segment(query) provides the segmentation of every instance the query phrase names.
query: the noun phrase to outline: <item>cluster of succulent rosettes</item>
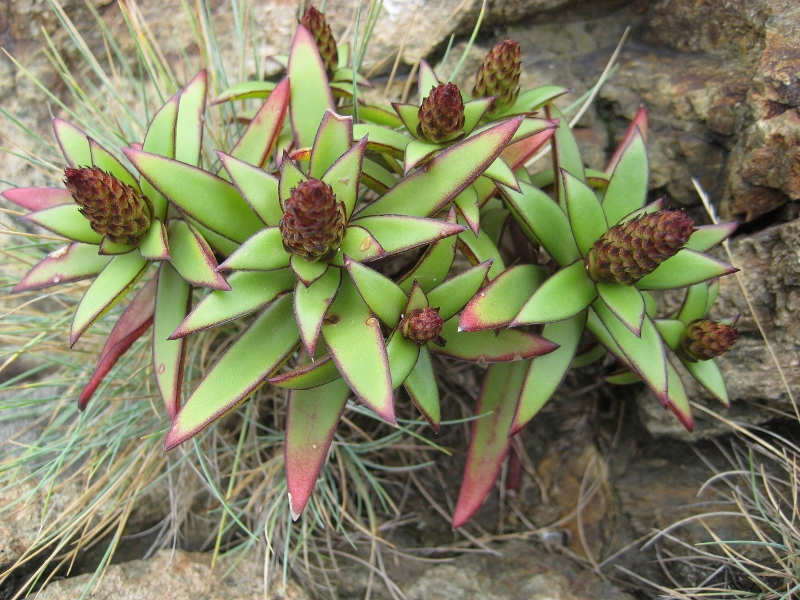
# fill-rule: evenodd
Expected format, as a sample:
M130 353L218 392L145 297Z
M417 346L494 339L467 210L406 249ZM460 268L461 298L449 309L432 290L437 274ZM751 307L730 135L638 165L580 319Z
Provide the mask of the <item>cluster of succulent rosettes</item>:
M647 213L612 227L596 241L585 257L585 265L592 279L599 283L617 283L627 285L632 285L655 270L662 262L675 255L687 242L694 229L692 221L686 214L678 210L662 210L654 213Z
M324 65L325 69L329 76L333 73L337 66L338 62L338 54L337 45L330 26L326 19L324 14L319 11L313 6L309 5L300 20L300 24L304 26L310 31L318 49Z
M480 98L496 96L495 102L489 111L490 115L514 104L519 94L519 82L521 71L521 51L519 43L509 39L494 46L486 56L476 75L475 82L472 93L473 97Z
M689 324L680 339L679 346L682 357L692 362L709 360L721 355L731 349L738 339L739 333L737 329L727 324L707 319L698 319Z
M444 321L440 315L439 308L426 307L412 310L400 320L399 329L404 337L416 344L421 346L431 342L443 348L446 342L440 335L444 325Z
M66 167L64 183L75 201L79 205L81 214L89 221L92 229L117 244L124 244L136 247L140 244L150 225L152 214L152 206L147 198L139 194L130 186L96 166L77 168Z
M346 226L345 209L343 203L338 202L332 188L321 180L311 179L300 183L291 190L290 195L285 204L285 211L279 225L284 248L288 253L300 256L310 262L330 259L338 249L345 234Z
M433 88L421 104L418 115L419 121L419 135L431 142L436 143L453 140L456 135L461 133L465 123L464 105L460 90L456 84L450 83L444 83Z

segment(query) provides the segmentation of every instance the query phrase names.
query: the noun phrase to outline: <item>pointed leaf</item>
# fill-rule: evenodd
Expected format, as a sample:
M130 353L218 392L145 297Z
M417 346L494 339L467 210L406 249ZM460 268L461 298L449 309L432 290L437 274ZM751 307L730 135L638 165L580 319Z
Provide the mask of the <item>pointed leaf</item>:
M172 340L234 320L256 311L273 301L278 297L291 291L297 282L294 275L288 268L274 271L262 272L240 272L231 274L228 279L232 291L215 290L206 295L194 308L177 328L167 334Z
M376 152L388 155L398 159L403 159L406 147L413 139L400 132L377 125L371 124L355 124L353 130L354 139L357 141L368 138L367 151Z
M353 121L352 117L341 117L331 110L327 110L324 114L316 134L312 148L308 174L310 178L318 179L341 157L352 147L352 135Z
M66 162L69 167L76 168L86 167L91 165L91 152L87 135L79 128L59 118L53 118L53 125L56 138Z
M643 296L635 287L611 283L597 283L596 288L600 297L607 307L636 335L640 334L643 320L645 315L645 304Z
M673 365L668 360L667 364L668 380L668 385L667 406L677 417L686 430L691 433L693 430L693 421L688 397L679 374Z
M80 212L78 205L74 203L58 205L31 213L21 219L31 222L70 240L90 244L99 245L103 237L92 229L90 223Z
M251 121L239 140L229 154L234 158L259 168L265 165L276 145L283 126L289 102L289 83L287 79L283 79L275 88Z
M290 115L296 146L300 148L312 146L319 126L326 111L336 109L329 86L325 68L312 35L303 25L299 24L291 48L287 72L290 83Z
M464 103L464 121L463 130L468 133L473 131L478 125L481 119L494 103L495 99L492 97L473 99Z
M189 311L191 303L191 287L168 262L162 262L158 271L153 344L153 367L157 383L170 420L174 419L180 407L185 351L185 339L170 339L170 335L181 323Z
M546 104L563 95L572 91L568 88L552 85L548 85L524 91L520 93L513 105L505 109L493 117L496 119L507 115L521 113L528 113L536 111Z
M418 80L418 94L419 104L421 105L423 100L430 94L431 89L439 85L439 81L435 73L428 63L424 60L420 61Z
M496 183L502 184L510 188L518 191L519 190L517 179L514 173L502 157L497 157L483 173L483 176L488 178Z
M345 256L345 265L359 293L366 304L388 327L393 328L397 327L408 300L405 292L387 277Z
M309 364L299 367L287 372L276 375L267 379L268 382L279 387L290 389L309 389L328 383L337 379L341 379L341 375L338 370L330 355L326 355L325 357Z
M691 286L687 289L683 304L677 318L686 326L696 319L701 319L706 313L706 309L709 293L709 287L704 283Z
M404 337L400 332L395 331L386 345L392 383L392 388L395 389L401 385L412 371L418 359L420 352L420 347Z
M283 268L289 266L291 255L284 250L279 227L275 226L262 229L247 240L219 266L219 270L254 270L265 271Z
M404 380L405 389L420 412L431 425L437 434L439 430L441 416L438 387L436 381L429 351L426 347L420 347L418 359L410 373Z
M673 350L677 350L679 345L680 339L686 328L683 322L675 319L655 319L654 322L665 344Z
M229 87L212 101L212 105L216 105L221 103L252 98L268 98L272 92L279 84L267 81L247 81ZM283 79L281 83L287 80Z
M331 260L331 264L338 266L344 266L344 255L348 256L358 262L366 262L387 256L388 255L377 241L366 229L356 226L348 226L343 240L338 251Z
M394 110L401 121L403 127L412 135L417 137L419 121L418 115L420 107L419 105L404 103L393 103L391 105Z
M99 255L97 246L78 243L73 243L50 253L32 268L18 284L11 291L18 292L36 290L59 284L77 281L98 275L111 260L110 256Z
M120 244L113 242L106 236L101 241L98 252L104 255L113 255L124 254L133 251L135 247L125 244Z
M541 119L526 118L521 128L529 122L537 123L539 131L510 144L502 151L501 156L514 172L524 166L524 164L552 138L555 133L557 125L549 121Z
M178 413L165 440L165 450L170 450L195 435L241 403L277 368L296 347L299 340L299 334L292 312L291 298L285 295L273 303L242 333L214 364Z
M641 105L628 127L626 132L604 170L608 174L612 173L616 166L623 152L624 152L632 138L638 133L646 143L647 139L648 125L648 119L646 109Z
M284 159L281 164L281 170L279 184L279 197L282 213L285 202L291 195L291 190L297 187L299 183L309 180L306 175L295 163L284 155Z
M310 262L297 255L290 256L290 266L299 280L306 286L310 285L322 276L328 268L329 264L325 261Z
M438 152L444 149L446 145L433 143L424 140L411 140L405 150L403 166L404 173L407 173L416 167L422 165L428 159Z
M172 258L172 265L178 272L184 280L193 285L221 290L231 290L230 286L223 276L217 271L217 264L212 251L201 235L185 221L178 219L172 219L169 224L169 236Z
M352 225L361 227L368 231L378 242L386 253L393 254L402 252L418 246L434 242L440 239L458 234L466 229L463 225L444 222L440 220L390 214L359 218L351 222Z
M459 234L458 239L458 248L464 255L471 264L476 265L488 261L492 261L488 275L491 280L497 277L505 268L499 250L491 239L484 230L481 229L477 237L470 231Z
M35 187L30 187L26 188L13 188L0 193L0 196L13 203L30 211L38 211L60 205L73 203L73 199L71 194L68 190L61 188Z
M143 144L138 150L170 158L175 158L175 139L180 93L179 91L156 112L147 130ZM140 185L143 193L152 203L154 210L154 215L162 221L166 221L168 200L145 179L140 179Z
M673 289L693 285L714 278L734 273L738 270L723 262L706 255L685 248L659 265L654 271L637 282L636 287L647 290L666 289Z
M408 312L418 309L428 308L430 305L426 294L422 288L416 282L412 285L405 311Z
M444 321L448 320L462 310L465 306L475 295L486 280L492 261L486 261L461 273L431 290L428 294L428 300L431 307L439 308L439 314Z
M335 430L351 390L344 380L336 380L322 386L309 390L293 390L289 395L286 420L285 465L289 503L293 520L297 520L305 507L310 497L334 436Z
M560 345L553 352L533 359L527 371L520 395L519 401L509 435L517 434L541 409L560 386L574 358L586 324L587 311L584 311L567 320L546 324L542 332L542 337Z
M698 362L682 361L685 367L703 387L724 405L729 408L730 403L724 379L717 364L712 359Z
M132 252L114 257L103 270L85 293L74 313L70 336L70 348L74 345L86 329L115 305L136 283L143 275L150 264L137 253Z
M706 252L732 235L738 226L737 222L731 222L712 225L708 225L696 227L685 246L685 248L700 252Z
M151 261L170 260L170 256L167 238L167 230L163 223L158 219L154 218L145 236L138 249L143 258Z
M264 224L270 227L277 227L283 214L278 196L278 179L270 174L230 155L217 151L217 155L234 184L243 198Z
M644 140L640 131L636 128L633 135L620 156L609 181L603 200L603 208L609 225L615 225L628 214L644 206L646 202L649 178L649 168Z
M142 193L139 184L127 168L112 154L93 139L88 138L91 156L91 164L112 175L123 183L133 188L138 193Z
M295 286L294 295L294 310L303 343L309 355L314 356L324 316L334 300L339 289L342 275L341 269L329 266L324 274L308 286L299 283Z
M456 529L464 525L481 506L492 488L510 447L510 439L508 435L516 407L519 394L527 367L527 361L519 361L511 363L491 365L486 373L474 413L481 416L473 422L464 474L458 499L453 517L452 527Z
M366 146L366 142L362 140L335 160L328 170L322 176L322 180L331 186L336 196L337 201L344 203L346 216L348 221L353 211L356 203L362 163Z
M392 424L396 423L393 402L390 372L383 337L378 319L373 316L349 278L343 278L338 296L330 308L326 319L322 327L322 334L339 371L362 402L383 419Z
M479 235L480 229L480 208L478 204L478 194L474 185L469 187L459 194L453 201L453 205L459 214L469 227L475 236Z
M582 260L580 260L557 272L542 284L525 304L510 325L514 327L519 325L537 323L544 323L562 320L575 316L592 303L597 296L597 290L595 284L589 277Z
M424 291L428 291L440 282L444 281L454 261L457 236L450 236L441 239L429 246L411 270L401 277L398 284L404 292L409 293L415 280L421 286ZM455 212L452 208L445 221L452 224L456 222Z
M602 376L605 381L614 385L629 385L639 383L643 380L634 372L626 369L622 369L614 372L608 375Z
M492 331L466 332L458 332L458 318L452 318L445 323L441 336L446 340L446 345L442 347L428 345L429 349L436 353L471 362L506 362L529 358L550 352L558 348L555 344L539 336L514 329L503 329L496 334Z
M558 126L552 139L554 168L556 174L562 169L580 181L585 182L585 172L582 158L568 121L557 108L549 104L545 109L548 119L558 122ZM562 177L556 177L557 196L559 204L566 212L565 198Z
M601 205L591 188L562 169L559 174L562 178L568 217L578 247L582 255L586 254L593 245L609 228Z
M523 119L515 118L501 123L462 141L441 152L427 164L424 169L419 169L406 176L380 198L360 211L361 216L384 214L402 214L416 216L426 216L434 214L440 210L481 175L500 153L516 131Z
M127 148L124 153L144 177L178 209L211 230L236 242L242 242L261 228L262 223L247 204L234 186L223 179L196 167L163 157Z

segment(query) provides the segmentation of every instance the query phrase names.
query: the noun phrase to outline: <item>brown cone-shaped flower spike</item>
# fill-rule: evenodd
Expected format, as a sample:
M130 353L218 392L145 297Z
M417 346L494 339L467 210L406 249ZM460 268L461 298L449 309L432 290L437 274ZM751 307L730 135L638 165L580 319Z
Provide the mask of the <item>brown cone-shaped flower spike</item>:
M513 40L505 40L492 48L485 58L477 73L472 95L477 98L497 96L489 114L498 111L514 104L519 92L519 82L521 70L521 52L519 43Z
M313 179L301 183L290 191L290 196L285 203L285 212L279 224L284 248L288 252L299 256L310 262L330 259L338 248L345 234L345 210L342 202L337 202L336 197L331 187L322 181Z
M423 101L418 112L420 135L429 141L436 143L446 141L464 128L464 109L463 100L458 86L452 83L445 83L431 89L430 94Z
M312 6L308 6L299 22L308 29L312 35L314 39L326 70L329 76L336 70L338 63L338 54L337 45L332 33L331 28L324 15Z
M75 201L80 206L80 211L90 222L92 229L115 243L136 246L140 244L150 225L152 213L152 207L146 198L138 194L135 189L111 175L94 166L79 168L66 168L64 183Z
M694 320L686 329L680 340L680 351L683 357L692 362L696 362L700 360L709 360L726 352L735 344L740 334L737 329L726 324L706 319Z
M421 308L413 310L401 320L399 327L403 336L416 344L421 345L432 342L440 346L445 346L445 340L440 336L444 323L438 308Z
M681 211L661 211L645 214L613 227L595 242L585 258L585 265L593 280L600 283L616 283L631 285L655 270L660 263L673 256L685 245L694 229L691 219Z

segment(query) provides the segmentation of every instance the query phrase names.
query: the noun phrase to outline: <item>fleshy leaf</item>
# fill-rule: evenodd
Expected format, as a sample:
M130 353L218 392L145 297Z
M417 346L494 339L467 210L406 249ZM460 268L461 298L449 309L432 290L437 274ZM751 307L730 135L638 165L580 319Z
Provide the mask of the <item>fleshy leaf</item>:
M497 183L502 184L512 189L519 191L517 179L512 170L504 160L502 157L497 157L487 168L482 175Z
M628 214L642 207L646 202L649 178L649 168L644 140L640 131L636 127L633 135L621 154L612 174L603 198L603 208L608 224L613 226Z
M709 287L704 283L691 286L687 289L683 304L677 317L686 327L694 320L702 318L706 313L706 309L709 293Z
M475 235L479 235L480 227L480 208L478 202L478 194L474 185L467 188L458 195L453 201L453 205L463 219Z
M127 168L112 154L93 139L88 138L91 156L91 164L112 175L123 183L133 188L138 193L142 193L139 184Z
M508 325L520 311L522 307L550 274L545 266L525 264L511 267L502 273L478 293L466 306L461 315L459 324L461 331L476 331L499 328Z
M646 109L641 105L630 124L626 132L604 170L607 173L612 173L616 166L621 156L634 136L638 134L642 137L644 142L647 142L648 120Z
M341 157L352 147L352 135L353 121L352 117L341 117L331 110L327 110L324 114L316 134L312 148L308 174L310 178L318 179Z
M70 348L74 345L86 329L115 305L136 283L143 275L150 264L137 253L132 252L115 256L103 270L85 293L75 311L70 334Z
M607 231L608 227L603 209L594 192L587 185L565 171L561 170L560 175L563 180L563 186L567 211L572 231L581 254L585 255L597 240Z
M37 187L30 187L26 188L13 188L0 193L0 196L13 203L30 211L38 211L60 205L73 203L73 199L71 194L68 190L61 188Z
M360 216L366 216L382 214L400 214L416 216L426 216L434 214L444 207L464 189L472 183L498 156L520 125L522 118L515 118L501 123L462 141L441 152L427 164L424 169L419 169L406 176L380 198L360 211Z
M239 272L231 274L228 279L232 291L215 290L206 295L176 329L168 333L170 339L175 339L234 320L260 309L281 295L290 292L296 283L295 275L287 268L275 271L261 272Z
M175 138L180 96L179 91L159 109L154 116L147 130L143 144L139 149L149 153L171 158L175 158ZM140 179L140 185L143 193L152 202L154 209L154 215L162 221L166 221L168 200L145 179Z
M299 24L291 48L287 72L290 83L290 116L297 148L311 147L325 112L336 108L329 86L325 68L313 37L306 27Z
M33 223L73 241L89 244L99 245L103 237L92 229L89 220L80 213L79 206L74 203L58 205L31 213L21 218Z
M156 282L154 278L145 285L136 295L120 317L111 332L98 359L98 363L92 376L80 394L78 402L79 410L84 410L99 385L120 357L152 324L155 305L155 296Z
M338 296L329 310L322 328L322 334L339 371L361 401L383 419L392 424L396 424L389 367L383 337L378 320L363 301L354 285L349 278L343 278Z
M463 225L444 222L434 219L388 214L359 218L351 222L352 225L361 227L368 231L378 242L386 253L394 254L447 237L455 235L465 230Z
M219 266L219 270L261 270L265 271L283 268L289 266L291 256L284 250L280 231L278 226L264 228L247 240Z
M519 361L511 363L491 365L486 373L474 413L480 417L473 422L466 464L458 500L454 512L452 525L455 530L464 525L481 506L492 488L510 447L509 432L527 367L527 361Z
M13 288L12 292L21 292L41 289L54 285L82 280L99 274L111 260L110 256L99 255L97 246L78 243L73 243L50 253L32 268L18 284Z
M398 284L404 292L409 293L414 282L418 283L424 291L428 291L444 280L450 270L454 259L457 237L449 236L431 244L412 269L402 276ZM455 211L452 207L446 219L447 223L456 223Z
M129 245L112 242L106 235L101 241L98 252L103 255L113 255L124 254L133 251L134 247Z
M469 133L476 128L481 119L492 106L494 102L494 97L487 97L472 100L464 103L464 121L463 130Z
M286 420L285 466L289 503L293 520L297 520L308 502L334 436L336 426L344 409L350 390L346 382L342 380L336 380L311 390L293 390L289 395Z
M421 60L419 68L418 82L419 104L430 94L431 89L439 85L439 81L434 71L425 60Z
M290 266L299 280L306 286L310 285L322 276L328 268L329 264L325 261L310 262L297 255L290 256Z
M597 290L595 284L589 277L582 260L580 260L557 272L543 283L525 304L512 322L510 327L526 324L551 322L566 319L574 316L582 311L594 301L597 296Z
M462 310L465 306L475 295L486 280L492 261L486 261L463 272L433 289L427 294L430 307L439 308L440 317L444 320L448 320Z
M551 122L540 119L527 119L523 122L523 126L530 121L539 121L541 124L538 131L519 140L508 145L500 155L506 162L512 170L516 171L520 168L553 137L557 125Z
M239 336L210 369L178 413L165 440L165 450L170 450L195 435L241 403L277 368L296 347L299 340L299 334L292 312L291 298L285 295L270 306Z
M521 113L528 113L533 112L557 98L572 91L568 88L552 85L548 85L524 91L519 94L514 104L499 112L494 118L501 118L507 115Z
M346 217L349 219L355 207L359 183L359 177L366 147L366 142L362 140L338 158L322 176L322 181L330 185L334 192L338 201L344 204Z
M507 188L501 188L512 213L525 232L529 232L538 239L548 252L561 267L565 267L580 258L580 252L575 242L567 215L550 197L534 186L520 181L521 194Z
M678 419L688 432L693 432L693 419L691 413L688 397L679 374L673 365L668 360L667 364L668 382L667 407L676 415Z
M185 339L170 339L170 335L181 323L189 311L191 303L191 287L168 262L161 262L158 274L154 329L153 352L153 366L156 380L170 420L174 419L180 407L185 351Z
M689 286L714 278L730 274L738 270L723 262L706 255L684 248L676 254L660 264L653 272L642 278L636 283L636 287L646 290L671 289Z
M231 290L230 286L223 276L217 271L217 264L212 251L202 236L186 222L180 219L172 219L169 224L169 239L172 252L172 265L182 278L192 285L221 290Z
M328 383L337 379L341 379L341 375L338 370L330 355L326 355L325 357L309 364L299 367L287 372L268 378L267 381L276 386L288 389L309 389Z
M471 264L476 265L488 261L493 261L488 274L489 278L493 279L499 275L505 268L499 251L492 240L482 228L477 237L470 231L459 234L458 239L458 248L464 255Z
M345 256L344 263L359 293L366 304L388 327L393 328L397 327L408 300L405 292L387 277Z
M601 299L606 305L634 334L640 335L642 323L645 313L645 304L643 296L635 287L611 283L596 283L596 289Z
M309 355L313 356L316 348L324 316L336 297L341 281L341 269L329 266L323 275L308 286L299 283L295 286L294 295L294 310L303 343Z
M560 386L575 356L586 322L587 310L569 319L546 324L542 332L542 337L560 345L553 352L533 359L527 371L520 395L519 401L509 435L516 435L534 417Z
M558 122L558 126L554 135L551 140L553 146L554 172L557 173L562 169L580 181L585 183L585 175L583 162L579 150L568 121L557 108L549 104L545 109L548 119ZM556 177L557 196L559 204L566 212L565 199L563 185L563 178Z
M395 331L386 345L392 383L392 388L395 389L403 383L416 364L420 351L420 347L404 337L400 332Z
M154 218L138 249L143 258L153 261L166 260L170 260L170 256L167 238L167 230L163 223L158 219Z
M259 168L265 165L276 145L283 126L289 102L289 83L287 79L283 79L274 89L251 121L239 140L229 154L234 158Z
M182 162L195 166L199 165L202 146L203 128L207 91L207 72L203 70L197 74L181 92L176 127L176 138L175 159Z
M700 252L706 252L732 235L739 225L735 222L716 224L696 227L684 248Z
M420 412L431 425L438 434L441 417L438 387L436 381L429 351L426 347L420 347L417 361L410 373L404 380L405 389Z
M148 181L182 212L195 219L209 229L240 244L263 226L261 222L232 184L219 177L196 167L167 158L132 149L126 149L125 154Z
M697 362L683 361L685 367L704 388L727 407L731 407L724 379L717 364L712 360L702 360Z
M283 213L285 201L291 196L291 190L295 188L302 182L308 180L307 175L291 160L285 156L281 164L281 171L279 183L279 197L281 209Z
M369 151L388 155L399 159L403 159L405 153L405 149L412 139L403 133L372 124L355 124L353 130L354 139L358 141L362 139L368 138L367 149Z
M348 226L346 230L345 236L336 255L331 259L331 263L338 266L344 266L344 255L349 256L354 260L360 262L365 262L387 256L388 255L377 241L366 229L356 226Z
M502 329L496 334L492 331L466 332L458 332L458 319L454 317L445 322L441 335L446 341L446 345L442 347L428 345L429 349L436 353L471 362L505 362L534 357L556 350L557 345L539 336L514 329Z
M425 292L418 283L415 282L412 287L409 293L408 302L406 306L406 312L410 312L417 309L421 309L430 307L429 301Z
M247 81L232 86L228 88L213 100L212 105L238 100L253 98L267 98L279 84L267 81Z
M654 322L665 344L673 350L677 350L680 340L680 338L683 334L686 327L683 322L675 319L655 319Z
M91 152L87 135L81 129L62 119L58 118L53 118L53 125L56 138L66 162L69 167L76 168L86 167L91 165Z
M639 383L643 380L634 372L626 369L622 369L614 372L608 375L604 375L603 378L605 381L614 385L629 385Z

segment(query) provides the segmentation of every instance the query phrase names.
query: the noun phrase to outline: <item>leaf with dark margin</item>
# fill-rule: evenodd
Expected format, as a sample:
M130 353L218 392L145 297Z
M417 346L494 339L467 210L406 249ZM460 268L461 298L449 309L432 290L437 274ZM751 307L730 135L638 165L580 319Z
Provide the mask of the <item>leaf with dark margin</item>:
M175 158L175 138L180 96L180 91L169 99L155 114L147 130L143 144L137 149L169 158ZM168 204L168 200L145 179L140 179L140 185L143 193L152 203L154 210L154 215L162 221L166 220Z
M474 185L467 188L458 195L453 201L453 205L459 214L469 227L475 236L479 235L480 229L480 208L478 204L478 194Z
M605 192L602 205L608 224L612 226L618 223L623 217L645 205L647 195L649 179L649 166L644 139L640 131L635 127L632 137L625 147L614 169Z
M477 237L470 231L466 231L458 235L458 248L472 265L477 265L487 261L493 261L489 270L488 275L490 279L494 279L506 269L498 250L494 243L485 231L481 230Z
M642 278L636 283L636 287L647 290L673 289L692 285L733 273L739 270L723 262L706 255L685 248L663 262L651 273Z
M549 120L559 122L554 136L550 139L553 147L554 172L558 173L561 168L580 181L585 183L585 175L583 161L578 147L568 121L559 110L551 105L547 105L544 111ZM559 205L566 211L565 197L562 178L556 178L557 196Z
M523 306L519 313L509 325L513 327L526 324L551 322L565 319L575 316L591 304L597 297L597 290L595 284L590 278L581 259L571 265L557 272L543 283Z
M91 152L87 134L79 128L64 120L59 118L53 118L53 124L54 132L58 143L68 167L77 168L85 167L91 165Z
M604 169L605 173L611 174L616 166L622 154L627 147L630 141L638 131L644 142L646 142L648 133L648 119L646 110L644 106L640 106L635 115L618 146Z
M293 521L297 520L308 502L329 449L338 423L351 390L344 380L336 380L311 390L293 390L289 393L286 421L286 430L284 456L289 503Z
M338 158L322 176L322 181L330 185L338 201L344 204L346 217L348 221L352 214L357 200L361 169L366 147L366 143L362 140Z
M38 211L60 205L73 203L73 199L71 194L68 190L60 188L36 187L30 187L26 188L13 188L0 193L0 196L13 203L30 211Z
M281 374L268 378L268 382L279 387L289 389L308 389L320 386L342 377L338 370L330 355L326 356L307 365L302 366Z
M727 408L730 408L730 402L723 376L717 364L712 359L698 362L682 361L684 366L701 385Z
M328 110L335 110L335 106L322 60L313 37L306 27L299 24L291 47L287 71L290 83L290 115L295 141L298 148L311 147L324 115Z
M406 148L412 139L400 132L377 125L368 123L364 124L355 124L353 130L354 139L357 141L367 138L367 150L371 152L376 152L389 155L397 159L403 159Z
M267 81L246 81L229 87L212 101L212 105L216 105L221 103L252 98L268 98L272 92L279 84ZM287 80L283 79L281 83Z
M584 183L574 177L564 170L560 170L559 174L563 182L567 213L575 240L581 254L585 256L596 241L608 230L608 226L603 209L594 192Z
M264 224L270 227L276 227L284 214L279 200L279 180L272 175L260 169L227 154L217 151L217 155L233 183L246 202Z
M176 127L176 142L175 159L194 166L199 166L202 147L203 130L207 91L207 72L202 69L181 92Z
M445 322L441 335L446 341L446 346L440 347L428 344L428 348L435 353L471 362L506 362L529 358L549 353L556 349L557 345L539 336L514 329L502 329L496 334L492 331L466 332L458 332L458 319L454 317Z
M312 147L308 173L309 177L316 179L321 179L323 174L353 146L353 117L339 116L334 111L329 109L324 114L317 130Z
M167 238L167 230L163 223L159 220L154 218L138 249L143 258L152 261L171 260Z
M428 291L444 280L450 270L454 259L457 240L457 236L451 236L440 239L429 246L411 270L401 277L398 284L404 292L409 293L413 284L416 280L424 291ZM444 222L452 224L456 223L455 209L451 208Z
M421 105L423 101L430 93L431 89L439 85L439 81L434 71L425 60L421 60L419 65L418 84L418 96L419 104Z
M281 170L279 182L279 199L282 213L284 211L285 203L291 196L291 190L297 187L300 183L308 180L308 176L291 160L285 154L281 166Z
M397 285L388 278L378 272L355 261L345 255L344 261L351 278L363 300L376 316L390 328L397 327L408 300L405 292Z
M296 348L299 341L299 334L292 312L292 305L290 296L284 296L266 308L220 357L209 370L178 413L165 439L165 450L170 450L192 437L236 407L261 385L264 381L286 358Z
M687 327L694 320L702 318L706 313L706 309L709 293L709 286L704 283L691 286L687 289L685 297L677 318Z
M295 285L293 302L296 319L300 330L302 341L310 357L314 355L319 337L323 319L327 311L335 299L341 283L342 273L340 268L329 266L323 275L308 286L299 283Z
M392 383L392 388L395 389L403 383L416 364L420 353L420 347L404 337L400 332L395 331L389 340L386 345Z
M640 335L645 312L645 302L641 292L634 287L612 283L596 283L596 289L601 299L612 312L636 335Z
M368 231L378 242L386 253L393 254L403 252L412 248L434 242L440 239L458 234L467 228L463 225L444 222L439 220L401 215L387 214L359 218L350 222L354 226L358 226Z
M654 319L654 323L663 339L665 344L673 350L677 350L680 339L684 332L686 327L683 322L675 319Z
M110 174L123 183L133 188L138 194L142 194L139 184L127 168L113 155L92 138L88 138L90 148L91 160L91 164L105 172Z
M348 226L344 237L338 251L331 260L331 264L344 267L344 255L351 257L354 260L360 262L366 262L387 256L388 254L371 234L366 229L356 226Z
M281 233L278 226L263 229L255 234L246 241L217 268L221 271L230 270L253 270L266 271L289 267L291 255L284 250Z
M732 235L738 226L737 222L730 222L696 227L685 246L685 248L699 252L706 252L720 243Z
M234 158L259 168L265 165L276 145L283 126L289 103L289 83L287 79L283 79L274 89L248 125L241 137L229 154Z
M310 262L297 255L290 256L290 267L294 272L297 277L304 285L308 286L323 276L330 265L325 261Z
M217 263L212 251L203 237L186 222L180 219L172 219L168 225L170 247L173 255L171 264L184 280L193 285L220 290L231 290L230 286L223 276L217 271Z
M520 113L529 113L537 110L561 96L572 91L572 89L553 85L548 85L524 91L519 94L514 104L499 112L494 118L501 118L505 116Z
M127 244L121 244L113 242L106 236L101 241L98 252L103 255L113 255L124 254L133 251L134 247Z
M688 398L682 381L679 374L673 365L667 360L668 384L668 391L667 406L676 416L687 431L691 433L694 425Z
M11 291L15 293L41 289L54 285L82 280L99 274L111 260L110 256L99 255L97 246L78 243L72 243L49 254L35 265Z
M430 306L439 309L439 314L444 321L448 320L462 310L465 306L475 295L486 280L492 261L490 260L473 267L457 275L431 290L427 295Z
M438 387L436 381L429 351L426 347L420 347L418 358L413 368L403 383L405 388L415 405L423 416L430 424L437 434L439 431L441 416Z
M189 311L191 304L191 287L168 262L162 262L159 268L157 279L157 290L154 323L153 354L153 367L157 383L170 420L174 419L180 407L183 372L186 345L183 339L175 340L170 338L171 333L180 325Z
M22 220L28 221L73 241L80 242L87 244L99 245L104 237L92 229L89 220L81 214L79 206L74 203L58 205L31 213L23 217Z

